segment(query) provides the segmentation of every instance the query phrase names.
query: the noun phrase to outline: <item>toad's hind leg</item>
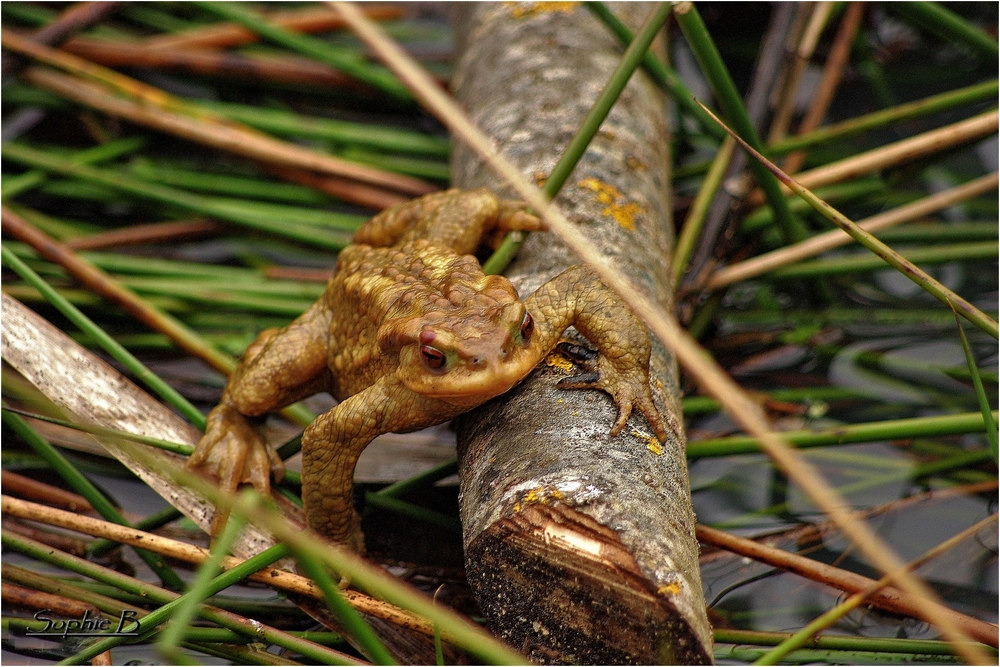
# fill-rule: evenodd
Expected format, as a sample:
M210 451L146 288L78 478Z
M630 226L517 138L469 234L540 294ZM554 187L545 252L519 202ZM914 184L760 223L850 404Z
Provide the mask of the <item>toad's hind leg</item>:
M355 468L360 454L375 437L383 433L414 430L446 421L456 415L449 405L412 393L392 376L385 376L368 388L352 396L317 418L305 431L302 438L302 494L308 526L328 539L364 554L364 542L359 516L353 505L353 481Z
M476 190L464 191L454 189L436 193L387 209L364 224L355 234L354 243L385 247L422 239L438 245L450 248L459 254L473 254L485 238L495 231L504 232L512 230L534 231L542 228L538 218L525 212L525 204L509 200L499 200L487 189L481 188Z
M260 493L270 494L270 474L280 481L285 466L260 431L266 413L328 388L327 343L329 320L321 300L286 328L265 330L249 347L243 359L230 377L219 405L207 415L206 431L188 461L188 468L200 470L218 479L221 490L232 494L240 483L251 483ZM217 535L225 519L225 513L217 513L212 525L212 534Z

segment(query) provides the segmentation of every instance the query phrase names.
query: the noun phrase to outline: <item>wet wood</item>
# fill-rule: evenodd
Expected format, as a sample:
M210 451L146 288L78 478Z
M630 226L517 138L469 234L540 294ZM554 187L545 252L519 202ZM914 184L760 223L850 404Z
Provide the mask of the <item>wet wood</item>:
M594 391L559 391L556 381L575 372L567 360L552 356L521 385L458 421L463 526L469 579L492 629L535 660L552 663L710 663L712 638L705 614L686 465L676 364L655 340L652 367L662 408L674 428L665 443L657 443L644 419L634 415L620 438L607 436L616 411L608 395ZM495 139L496 147L531 177L540 180L551 170L617 64L622 51L610 33L583 7L564 3L533 5L475 3L461 6L456 24L460 54L453 81L456 94L476 123ZM636 74L557 200L566 214L632 279L667 307L671 302L668 259L673 238L669 194L666 101L644 74ZM577 259L551 234L532 234L507 274L524 297ZM455 146L452 184L465 188L488 186L507 195L502 183L467 148ZM632 29L639 29L652 5L627 3L614 9Z

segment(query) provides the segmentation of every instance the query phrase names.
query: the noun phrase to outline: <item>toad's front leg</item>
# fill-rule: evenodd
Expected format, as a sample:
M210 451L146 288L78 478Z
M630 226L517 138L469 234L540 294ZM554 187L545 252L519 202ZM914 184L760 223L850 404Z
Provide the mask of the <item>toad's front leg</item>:
M609 433L614 436L621 432L635 406L644 415L660 441L665 441L668 431L667 422L654 403L651 391L649 374L650 342L646 328L631 310L585 266L573 266L543 285L524 302L535 319L540 344L546 352L554 347L564 330L571 325L598 347L600 355L585 363L589 372L577 378L561 382L559 386L565 389L595 388L605 391L612 396L618 408L618 416Z
M359 553L364 553L364 540L358 513L354 510L352 489L355 468L360 454L375 437L384 433L410 431L441 423L454 417L458 411L448 404L416 394L405 387L393 376L385 376L366 389L350 397L313 421L302 435L302 493L308 526L320 534Z

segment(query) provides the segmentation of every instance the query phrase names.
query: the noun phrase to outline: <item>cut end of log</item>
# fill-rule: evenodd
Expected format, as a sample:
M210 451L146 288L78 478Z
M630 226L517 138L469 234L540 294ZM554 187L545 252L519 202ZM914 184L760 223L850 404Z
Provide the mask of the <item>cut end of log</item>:
M639 566L614 532L590 517L564 504L532 505L491 525L467 546L467 572L492 631L533 660L548 664L711 664L712 657L670 599L677 592L669 586L656 587L641 575Z

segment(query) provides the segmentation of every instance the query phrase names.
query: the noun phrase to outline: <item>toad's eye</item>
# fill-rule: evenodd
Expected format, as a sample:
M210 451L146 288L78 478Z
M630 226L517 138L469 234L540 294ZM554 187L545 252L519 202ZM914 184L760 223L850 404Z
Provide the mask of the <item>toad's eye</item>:
M446 359L444 354L440 350L428 345L420 345L420 351L421 357L426 367L432 370L437 370L442 368L445 364Z
M529 342L534 330L534 324L532 316L526 311L521 324L521 333L524 343Z

